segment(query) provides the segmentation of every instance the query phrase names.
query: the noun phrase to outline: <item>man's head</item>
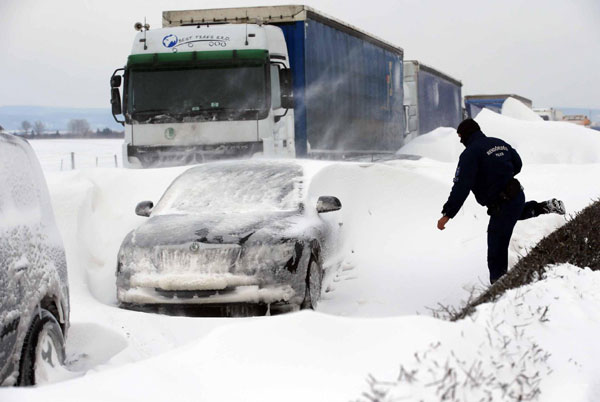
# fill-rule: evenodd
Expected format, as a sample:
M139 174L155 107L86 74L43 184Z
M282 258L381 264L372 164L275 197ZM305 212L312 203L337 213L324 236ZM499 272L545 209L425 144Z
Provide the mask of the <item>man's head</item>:
M462 121L457 128L457 132L461 140L459 141L466 146L466 142L471 135L476 132L481 131L480 127L475 120L469 118Z

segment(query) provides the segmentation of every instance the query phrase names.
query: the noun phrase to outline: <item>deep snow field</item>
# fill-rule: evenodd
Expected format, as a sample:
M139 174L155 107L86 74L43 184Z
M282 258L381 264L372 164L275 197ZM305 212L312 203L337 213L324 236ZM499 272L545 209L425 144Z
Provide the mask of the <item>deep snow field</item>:
M52 139L50 140L31 140L30 142L34 148L41 166L45 172L64 171L71 170L71 153L74 154L75 169L89 169L97 167L115 167L115 155L117 166L122 167L121 147L122 149L123 139Z
M338 250L327 257L322 298L317 310L267 317L243 318L195 318L166 316L122 310L116 307L115 273L117 249L126 234L146 219L133 214L136 203L143 200L157 201L170 182L186 168L131 170L116 168L86 168L60 172L60 157L79 147L93 153L86 143L71 144L61 141L30 141L44 167L56 216L67 253L71 299L71 326L67 343L68 371L58 374L55 383L28 389L0 388L0 401L334 401L369 400L361 394L379 395L380 400L440 400L443 394L461 400L513 400L516 394L537 396L544 401L587 401L600 399L600 345L600 273L564 265L549 268L547 278L525 288L510 291L496 303L480 306L473 317L453 323L430 317L437 304L456 306L474 289L489 286L486 262L486 211L470 196L457 216L441 232L435 227L443 204L447 199L461 147L454 129L442 127L407 144L398 153L423 156L380 163L300 162L310 174L309 198L316 201L319 195L336 195L342 202L342 210L321 216L338 230ZM508 103L502 115L485 110L476 118L487 135L503 138L517 149L525 163L519 177L528 199L544 200L554 197L564 200L569 214L578 211L600 196L600 133L567 123L538 121L517 105ZM511 243L509 261L512 265L544 236L565 222L562 216L548 215L517 223ZM105 140L106 153L119 152L121 140ZM368 375L388 383L367 384Z

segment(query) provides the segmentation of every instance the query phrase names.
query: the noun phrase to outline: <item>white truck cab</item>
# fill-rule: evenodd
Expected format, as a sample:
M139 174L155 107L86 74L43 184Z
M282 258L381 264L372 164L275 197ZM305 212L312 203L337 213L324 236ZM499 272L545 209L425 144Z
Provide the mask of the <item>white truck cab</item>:
M215 159L245 157L260 154L271 156L294 157L294 117L291 76L288 53L282 30L278 26L257 24L201 24L149 30L142 28L135 38L131 53L124 68L116 70L111 79L113 116L126 127L123 148L124 166L136 168L183 165Z

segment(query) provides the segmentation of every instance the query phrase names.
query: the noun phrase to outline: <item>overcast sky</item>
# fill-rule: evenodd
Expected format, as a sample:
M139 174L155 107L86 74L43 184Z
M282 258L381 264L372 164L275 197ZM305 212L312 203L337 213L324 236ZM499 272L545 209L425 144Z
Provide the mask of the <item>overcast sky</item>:
M548 106L600 108L600 0L375 0L361 1L305 0L290 3L308 5L369 32L404 49L406 59L417 59L463 81L463 95L482 93L515 93L532 99L535 106ZM193 0L0 0L0 105L32 105L78 107L109 107L109 78L113 70L124 65L135 34L133 23L146 17L152 28L161 27L161 11L167 10L286 4L291 2L265 0Z

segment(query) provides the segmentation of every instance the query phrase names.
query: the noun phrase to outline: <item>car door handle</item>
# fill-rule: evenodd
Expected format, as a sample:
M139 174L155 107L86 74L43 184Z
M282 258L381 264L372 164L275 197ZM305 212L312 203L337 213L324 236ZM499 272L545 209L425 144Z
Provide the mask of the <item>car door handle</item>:
M29 267L29 265L26 264L20 265L14 268L17 273L22 272L28 269Z
M26 264L21 264L17 265L14 269L14 275L17 279L21 280L25 271L29 269L29 265L25 263Z

